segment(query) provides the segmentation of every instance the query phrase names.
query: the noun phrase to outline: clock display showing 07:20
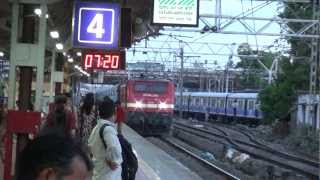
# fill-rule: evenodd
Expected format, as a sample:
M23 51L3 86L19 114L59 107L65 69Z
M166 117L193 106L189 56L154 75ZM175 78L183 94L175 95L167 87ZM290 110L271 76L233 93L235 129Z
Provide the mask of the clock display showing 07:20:
M84 63L83 64L85 69L100 69L111 70L115 70L122 69L121 67L122 61L121 63L122 58L119 57L121 57L120 54L112 54L114 53L108 54L104 54L88 53L90 54L85 54L83 58L84 59Z

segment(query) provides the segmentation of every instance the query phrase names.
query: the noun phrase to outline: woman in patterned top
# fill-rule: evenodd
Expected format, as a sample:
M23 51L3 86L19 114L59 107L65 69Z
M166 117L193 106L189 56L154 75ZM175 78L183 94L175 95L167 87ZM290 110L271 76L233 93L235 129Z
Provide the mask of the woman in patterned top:
M94 94L92 93L88 93L84 98L83 104L80 109L79 128L79 135L81 139L82 142L86 144L89 137L93 128L95 127L96 123L96 113L94 105Z

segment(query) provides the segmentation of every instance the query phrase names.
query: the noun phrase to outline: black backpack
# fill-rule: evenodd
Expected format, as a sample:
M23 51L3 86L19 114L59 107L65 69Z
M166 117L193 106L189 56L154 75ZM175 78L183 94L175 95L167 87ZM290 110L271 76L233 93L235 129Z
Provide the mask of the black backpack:
M134 180L135 178L136 173L138 169L138 162L137 158L132 149L132 147L125 137L120 134L118 134L118 138L122 149L122 155L123 161L121 165L122 167L122 180ZM109 125L107 124L103 124L100 129L99 132L99 134L105 148L107 148L106 142L105 141L103 137L103 132L105 127Z

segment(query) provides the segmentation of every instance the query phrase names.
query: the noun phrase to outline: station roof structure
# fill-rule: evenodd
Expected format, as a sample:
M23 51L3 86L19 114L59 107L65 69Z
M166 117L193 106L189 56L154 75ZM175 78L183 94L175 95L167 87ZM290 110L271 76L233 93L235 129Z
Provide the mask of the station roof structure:
M74 0L47 0L48 4L48 18L47 25L48 37L51 30L57 30L59 33L59 40L64 44L67 49L71 47L72 22L73 4ZM123 7L132 8L133 38L134 42L140 41L148 36L152 36L157 35L161 27L155 26L150 25L151 19L151 11L152 1L148 0L136 0L134 1L120 0L109 1L112 2L118 2L123 4ZM10 0L1 0L0 3L0 51L6 52L7 55L10 51L10 37L11 15L11 9ZM49 50L56 45L52 41L48 40L47 47L48 51Z

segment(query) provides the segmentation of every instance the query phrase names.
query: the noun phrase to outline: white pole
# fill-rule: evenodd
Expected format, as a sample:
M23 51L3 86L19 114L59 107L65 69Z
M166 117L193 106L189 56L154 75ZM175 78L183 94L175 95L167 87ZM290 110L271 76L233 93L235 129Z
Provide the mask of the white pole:
M216 25L218 32L220 29L220 23L221 17L220 19L221 13L221 0L216 0L216 6L215 13L218 17L215 18L215 27Z
M184 68L183 64L184 59L183 55L184 57L183 52L184 54L183 49L183 47L181 43L181 40L180 42L180 57L181 61L180 65L181 63L180 74L180 79L179 84L180 84L179 86L180 90L179 88L180 92L180 100L179 107L180 105L179 117L182 118L182 108L183 100L182 102L183 98L182 99L183 91L183 68Z
M53 102L54 98L53 99L54 95L55 91L54 92L55 87L54 80L55 64L56 52L54 48L52 51L51 69L51 73L50 84L50 95L49 93L50 102Z

